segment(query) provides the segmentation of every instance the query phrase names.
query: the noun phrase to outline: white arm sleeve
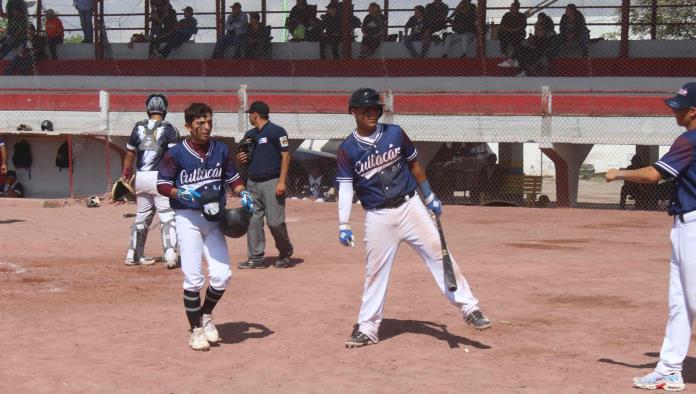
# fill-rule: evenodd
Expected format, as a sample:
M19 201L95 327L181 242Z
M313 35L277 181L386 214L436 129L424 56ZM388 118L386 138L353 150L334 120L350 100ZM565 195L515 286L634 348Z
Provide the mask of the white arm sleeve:
M338 185L339 189L338 198L338 204L339 224L348 224L349 222L352 206L353 195L354 191L352 182L339 182Z

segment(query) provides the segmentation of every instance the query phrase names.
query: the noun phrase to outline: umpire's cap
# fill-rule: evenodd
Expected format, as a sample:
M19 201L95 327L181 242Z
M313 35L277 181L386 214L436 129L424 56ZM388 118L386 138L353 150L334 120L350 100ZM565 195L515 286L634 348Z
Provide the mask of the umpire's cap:
M383 104L380 100L380 95L376 90L369 88L361 88L354 91L350 96L348 108L350 113L350 108L355 107L364 107L383 106Z
M54 127L52 122L49 120L43 120L41 124L41 130L44 131L54 131Z
M236 208L234 209L226 209L223 215L220 226L223 233L227 236L233 238L240 238L246 234L249 226L251 215L245 208Z
M666 99L665 102L668 106L676 110L687 108L696 108L696 82L690 82L682 86L682 87L674 97Z
M155 93L148 96L145 102L146 109L147 115L154 114L161 114L164 116L166 115L168 107L168 101L165 95L160 93Z
M265 118L269 117L270 109L269 107L265 102L261 101L256 101L252 102L249 108L246 112L247 113L256 113Z

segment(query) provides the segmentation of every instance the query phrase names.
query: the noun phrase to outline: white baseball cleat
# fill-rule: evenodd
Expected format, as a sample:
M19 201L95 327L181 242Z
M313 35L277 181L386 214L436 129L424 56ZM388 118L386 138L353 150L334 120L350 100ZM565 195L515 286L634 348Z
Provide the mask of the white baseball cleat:
M206 351L210 349L210 344L206 338L205 333L203 327L197 327L192 330L191 335L189 341L189 346L194 350Z
M206 338L209 343L216 343L220 341L220 337L218 332L214 324L212 314L202 314L202 320L203 330Z
M642 377L637 377L633 379L633 387L644 389L653 390L662 389L666 391L681 391L685 390L685 385L681 373L678 372L670 375L664 375L655 371L654 371Z
M135 262L132 258L128 257L124 260L124 263L129 266L140 265L146 266L153 265L157 260L156 258L146 257L148 256L144 256L140 258L138 262Z

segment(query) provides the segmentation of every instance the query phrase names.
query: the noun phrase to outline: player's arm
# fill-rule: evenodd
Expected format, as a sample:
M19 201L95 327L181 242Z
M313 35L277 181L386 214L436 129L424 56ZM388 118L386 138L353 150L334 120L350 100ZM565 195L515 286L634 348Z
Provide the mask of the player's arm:
M694 146L688 138L681 136L675 140L675 141L668 152L659 160L651 166L633 170L608 169L605 178L607 182L618 180L624 180L636 183L656 183L663 179L672 177L676 178L691 165L694 155Z
M402 140L402 151L412 175L416 181L427 208L436 215L440 215L442 212L442 205L440 200L435 196L427 179L425 170L417 159L417 150L413 143L403 130L401 130Z
M347 246L354 247L355 242L350 223L349 223L352 206L353 196L354 192L353 187L354 172L347 153L343 148L339 148L337 155L337 166L336 181L338 185L338 206L339 228L339 241L342 245Z
M647 184L656 183L663 179L663 175L653 166L648 166L643 168L632 170L609 169L606 174L606 179L608 183L616 180L623 180L636 183Z
M288 151L289 147L288 137L286 132L283 129L281 134L278 139L279 148L281 156L281 165L279 177L275 192L276 192L276 196L281 196L285 195L286 191L286 181L291 159Z
M236 168L234 158L231 152L228 153L227 162L225 166L224 180L228 188L241 197L241 204L249 213L253 213L254 209L254 202L250 193L245 190L244 182L242 180Z
M130 178L133 174L133 164L138 146L140 142L139 132L139 122L133 129L128 141L126 145L126 154L123 161L123 166L122 175L126 178Z

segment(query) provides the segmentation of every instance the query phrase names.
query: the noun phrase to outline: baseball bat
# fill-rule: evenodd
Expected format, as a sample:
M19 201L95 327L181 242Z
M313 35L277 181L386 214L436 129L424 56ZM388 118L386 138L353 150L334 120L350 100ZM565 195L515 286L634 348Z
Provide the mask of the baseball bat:
M453 270L451 258L449 254L440 219L439 215L436 215L436 221L437 227L439 234L440 239L443 259L443 265L444 279L445 287L451 292L457 291L457 285Z

